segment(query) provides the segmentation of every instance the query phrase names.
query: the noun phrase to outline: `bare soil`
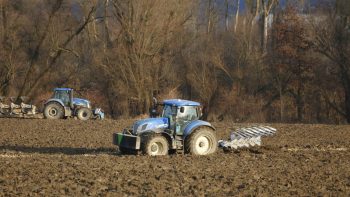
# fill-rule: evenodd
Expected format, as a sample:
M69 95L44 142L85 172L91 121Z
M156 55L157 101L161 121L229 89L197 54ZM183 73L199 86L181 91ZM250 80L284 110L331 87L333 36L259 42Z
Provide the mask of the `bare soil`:
M219 151L215 154L208 156L174 155L162 157L153 157L138 155L120 155L112 144L112 133L132 124L133 120L112 120L83 122L75 120L62 120L56 121L46 120L8 119L0 119L0 196L151 196L350 196L350 126L320 125L298 125L278 124L270 125L278 129L277 135L263 139L263 146L250 149L228 152ZM240 125L225 123L214 123L217 129L219 138L229 138L230 128Z

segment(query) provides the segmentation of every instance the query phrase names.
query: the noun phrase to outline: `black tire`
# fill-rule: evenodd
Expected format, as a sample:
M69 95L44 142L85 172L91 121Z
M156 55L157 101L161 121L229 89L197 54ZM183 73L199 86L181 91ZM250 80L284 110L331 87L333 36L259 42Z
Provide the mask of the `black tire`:
M141 140L142 141L141 145L141 149L142 153L148 155L153 156L168 155L169 150L169 146L168 142L166 138L160 135L146 135L148 136L143 136Z
M217 139L213 129L212 129L208 127L201 127L197 129L185 139L185 152L190 154L197 155L206 155L214 153L217 151L218 145Z
M85 121L90 119L92 115L92 111L90 109L86 108L82 108L78 109L78 110L76 115L79 120L81 120Z
M54 102L52 102L45 105L44 112L44 117L47 119L62 119L64 116L64 110L63 106L58 103Z

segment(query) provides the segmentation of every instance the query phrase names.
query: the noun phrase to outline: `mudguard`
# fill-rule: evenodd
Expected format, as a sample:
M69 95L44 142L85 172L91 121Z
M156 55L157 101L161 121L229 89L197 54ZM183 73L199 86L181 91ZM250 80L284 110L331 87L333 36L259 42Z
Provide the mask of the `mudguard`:
M65 107L64 102L63 104L62 100L53 98L49 99L45 102L44 106L45 105L51 102L56 102L60 104L61 105L63 106L61 107Z
M169 144L169 146L172 150L172 148L176 148L176 146L173 136L169 133L162 131L162 132L151 130L147 130L143 132L138 135L139 136L141 137L142 135L155 134L159 134L166 138Z
M90 101L86 100L87 99L73 98L73 105L76 106L85 107L90 109L91 108Z
M196 120L188 124L184 130L183 134L183 138L185 138L193 132L194 130L198 128L198 127L205 126L212 128L214 130L216 130L210 123L205 121L200 120Z

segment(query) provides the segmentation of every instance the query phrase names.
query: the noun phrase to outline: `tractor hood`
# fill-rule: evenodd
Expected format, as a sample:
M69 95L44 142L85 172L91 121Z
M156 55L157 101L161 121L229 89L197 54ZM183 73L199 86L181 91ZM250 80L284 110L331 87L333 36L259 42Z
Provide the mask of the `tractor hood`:
M146 131L162 132L165 129L169 127L169 122L168 118L150 118L141 120L135 122L133 126L133 134L136 135Z
M73 105L87 107L87 108L91 108L90 101L86 100L87 99L73 98Z

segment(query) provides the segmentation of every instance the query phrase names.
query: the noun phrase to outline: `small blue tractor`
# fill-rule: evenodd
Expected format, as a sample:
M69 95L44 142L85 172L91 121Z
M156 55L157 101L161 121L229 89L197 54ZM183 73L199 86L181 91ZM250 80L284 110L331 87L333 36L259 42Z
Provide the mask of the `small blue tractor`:
M156 118L150 118L136 121L130 129L126 129L122 132L113 134L113 144L117 145L121 153L138 152L142 152L143 154L155 156L160 155L166 155L169 153L181 152L188 153L195 155L207 155L216 152L218 145L218 141L216 136L215 129L209 122L199 120L202 115L200 103L192 101L176 99L162 101L164 102L158 105L164 106L160 117Z
M104 114L100 108L92 109L91 105L89 101L85 99L75 98L73 96L73 89L69 88L55 88L53 95L50 99L45 102L43 115L47 119L60 119L68 117L76 117L80 120L87 120L92 118L99 119L104 119Z

